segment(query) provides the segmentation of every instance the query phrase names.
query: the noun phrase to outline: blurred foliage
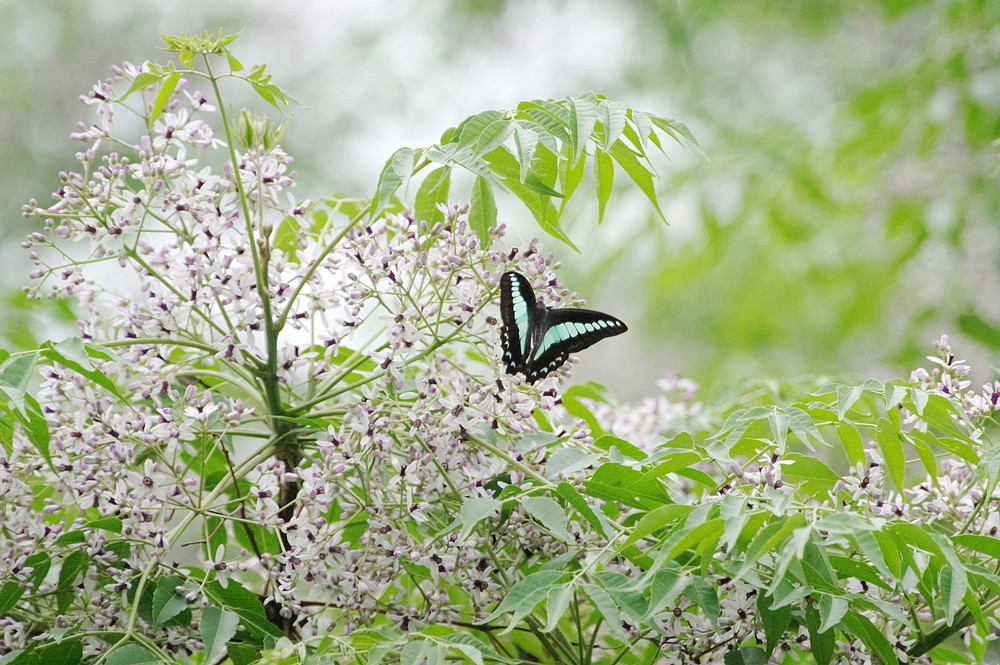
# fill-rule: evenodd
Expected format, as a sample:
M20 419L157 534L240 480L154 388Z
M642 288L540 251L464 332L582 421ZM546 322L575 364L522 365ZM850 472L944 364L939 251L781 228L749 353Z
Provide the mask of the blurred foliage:
M977 341L986 360L997 351L1000 233L1000 188L997 181L997 141L1000 131L1000 2L866 3L701 2L651 3L648 7L663 37L638 36L650 48L652 69L632 81L638 86L669 85L671 100L689 106L668 111L690 123L713 163L664 172L673 198L693 202L687 220L681 214L676 233L655 232L655 220L640 234L657 246L646 253L646 330L675 352L682 349L687 371L710 384L734 375L790 377L798 372L904 372L916 365L928 341L939 333L961 331Z
M578 242L581 256L550 238L545 242L566 265L565 281L598 305L627 317L635 352L625 373L608 358L585 358L577 376L595 376L629 397L647 393L653 380L674 369L712 387L742 377L790 378L802 373L904 374L939 333L963 333L974 365L988 367L1000 340L1000 203L996 141L1000 133L1000 4L995 0L861 3L687 0L622 4L610 16L601 2L534 4L521 0L494 3L466 0L431 6L398 2L387 6L306 4L280 16L266 6L222 1L209 10L189 0L164 7L45 0L28 6L0 0L0 32L13 47L0 72L6 83L0 156L7 167L0 230L15 241L26 235L16 207L28 197L43 199L69 161L68 118L83 117L74 97L121 59L142 60L159 31L242 30L247 47L255 44L289 90L303 101L285 142L302 174L302 197L351 188L356 195L371 193L381 164L400 145L423 145L466 114L536 96L578 95L589 89L688 123L710 159L676 157L661 166L661 198L672 227L664 228L638 192L610 206L601 230ZM598 211L594 200L567 212L591 220ZM499 199L501 219L514 207Z

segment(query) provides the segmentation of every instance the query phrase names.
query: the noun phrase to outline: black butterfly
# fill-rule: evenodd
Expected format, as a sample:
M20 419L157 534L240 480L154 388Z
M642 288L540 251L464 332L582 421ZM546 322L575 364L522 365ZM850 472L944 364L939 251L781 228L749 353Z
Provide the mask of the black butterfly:
M624 333L628 327L616 318L600 312L582 309L552 309L537 302L534 292L527 279L518 272L506 272L501 279L501 314L503 325L501 336L504 363L508 374L523 373L530 384L559 368L567 359L569 354L586 348L604 338Z

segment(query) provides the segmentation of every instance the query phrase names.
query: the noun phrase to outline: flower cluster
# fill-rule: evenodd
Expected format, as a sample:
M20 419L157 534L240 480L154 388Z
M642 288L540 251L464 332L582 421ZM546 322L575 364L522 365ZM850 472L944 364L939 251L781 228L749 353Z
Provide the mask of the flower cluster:
M51 467L40 463L23 435L3 461L5 527L0 536L0 574L31 586L26 559L69 531L83 532L94 568L83 574L86 592L59 613L79 624L109 630L129 623L134 608L124 590L137 586L136 572L156 567L222 581L235 577L257 589L293 630L349 632L384 615L408 629L445 620L476 621L503 595L502 575L528 550L549 557L566 551L521 512L508 516L502 536L459 538L446 530L465 499L493 496L492 478L515 484L544 469L544 441L497 457L512 435L537 431L534 413L548 413L549 424L571 440L588 441L586 428L558 408L554 375L526 393L519 379L499 374L497 320L492 314L500 275L509 268L527 275L552 300L576 302L554 277L554 258L536 243L500 252L503 227L491 229L487 245L469 227L461 204L442 208L443 221L430 223L397 213L364 227L332 210L328 224L317 224L319 205L293 200L291 159L277 147L252 146L243 153L215 138L216 108L182 79L149 133L130 143L117 134L123 104L116 93L150 69L126 64L83 99L96 107L99 122L73 135L91 145L78 155L82 171L66 173L50 207L26 206L25 213L44 217L44 229L25 242L35 263L33 295L71 296L84 307L79 335L118 354L89 360L128 396L94 385L66 366L47 366L38 393L51 434ZM26 625L8 621L6 649L25 644ZM66 526L45 524L45 514L79 514ZM54 487L38 504L23 497L44 484ZM197 641L169 638L170 649L190 652ZM183 627L145 626L149 634L183 634ZM461 589L471 600L469 606L456 605L448 589ZM223 153L222 172L206 166ZM93 527L111 518L111 532Z

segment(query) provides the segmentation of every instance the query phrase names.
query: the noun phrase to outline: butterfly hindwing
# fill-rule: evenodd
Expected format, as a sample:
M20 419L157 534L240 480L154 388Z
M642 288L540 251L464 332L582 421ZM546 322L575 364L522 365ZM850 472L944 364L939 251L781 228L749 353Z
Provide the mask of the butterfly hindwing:
M561 366L568 358L569 354L583 350L602 339L626 332L628 327L617 318L597 311L581 309L549 309L546 313L544 321L544 331L525 371L526 377L530 382L540 379Z
M527 279L517 272L504 273L501 283L501 316L503 323L501 339L507 374L523 373L528 381L533 383L561 366L571 354L586 348L604 338L623 333L628 327L615 317L596 311L580 309L550 309L539 304Z

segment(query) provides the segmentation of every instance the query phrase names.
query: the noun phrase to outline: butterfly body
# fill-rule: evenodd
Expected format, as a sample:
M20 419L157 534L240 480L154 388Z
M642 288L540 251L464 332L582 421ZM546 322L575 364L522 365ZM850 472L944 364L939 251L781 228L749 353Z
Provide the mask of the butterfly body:
M515 272L506 272L501 279L501 314L503 325L501 336L504 363L508 374L522 373L531 384L563 365L570 354L585 349L601 339L623 333L628 327L615 317L597 311L582 309L555 309L547 307L538 302L527 278Z

